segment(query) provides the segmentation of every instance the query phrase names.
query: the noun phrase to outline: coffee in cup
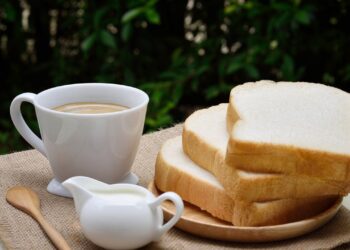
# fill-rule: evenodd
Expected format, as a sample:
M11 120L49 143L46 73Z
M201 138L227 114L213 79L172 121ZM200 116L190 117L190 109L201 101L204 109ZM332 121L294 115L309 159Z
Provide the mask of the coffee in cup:
M104 103L84 102L78 102L76 103L70 103L66 104L53 108L53 110L61 112L69 113L84 114L94 114L109 113L122 111L128 109L127 107L121 105L110 103Z

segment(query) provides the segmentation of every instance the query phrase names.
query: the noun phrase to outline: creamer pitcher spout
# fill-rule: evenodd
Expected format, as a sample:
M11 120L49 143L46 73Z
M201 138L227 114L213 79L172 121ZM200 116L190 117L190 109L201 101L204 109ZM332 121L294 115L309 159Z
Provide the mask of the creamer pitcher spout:
M93 196L89 189L90 186L94 186L94 182L95 180L91 178L82 176L75 176L77 177L72 177L63 182L62 184L66 189L70 191L74 200L75 206L78 214L80 214L81 210L83 206L86 202L89 199Z

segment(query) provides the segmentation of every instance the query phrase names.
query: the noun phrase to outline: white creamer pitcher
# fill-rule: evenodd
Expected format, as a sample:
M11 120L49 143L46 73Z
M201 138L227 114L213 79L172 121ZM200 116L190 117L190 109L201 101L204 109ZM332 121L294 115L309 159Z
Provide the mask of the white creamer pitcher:
M109 185L91 178L78 176L70 178L61 184L72 193L77 212L80 218L80 222L84 235L95 244L107 249L132 249L141 247L153 241L157 241L166 232L178 221L183 211L184 206L181 198L176 194L172 192L167 192L156 198L151 192L144 188L136 185L128 184L119 184ZM176 214L167 223L163 225L163 214L160 205L164 200L170 200L175 204L176 210Z

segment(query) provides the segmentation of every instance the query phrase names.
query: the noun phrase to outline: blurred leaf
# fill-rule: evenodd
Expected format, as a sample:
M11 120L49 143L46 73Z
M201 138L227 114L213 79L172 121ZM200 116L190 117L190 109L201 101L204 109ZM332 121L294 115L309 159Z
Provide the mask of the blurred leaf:
M275 49L276 50L273 50L269 53L268 54L266 58L265 59L265 63L269 65L276 65L276 63L278 63L281 57L281 53L280 51Z
M341 71L342 74L345 81L350 81L350 64L349 64L345 66Z
M162 127L167 125L172 122L172 117L168 114L160 116L159 116L157 120L158 125L160 125Z
M289 11L291 7L289 3L287 2L283 2L273 1L271 5L271 7L279 11L285 12L283 11Z
M178 49L175 49L171 55L171 60L174 67L180 66L181 67L182 67L186 60L186 56L185 58L182 54L183 52L181 48L176 48Z
M252 65L245 65L244 68L246 72L250 77L254 79L258 79L260 75L256 67Z
M243 7L246 9L252 9L254 7L254 3L251 1L247 1L243 2Z
M123 41L124 41L124 42L129 40L132 34L132 27L131 23L128 23L124 25L123 24L121 36Z
M124 82L128 85L132 85L130 86L134 85L135 81L134 73L133 72L129 67L125 67L124 70Z
M93 33L84 40L83 41L81 45L82 50L85 52L90 50L96 41L97 39L97 34L95 33Z
M268 33L272 35L275 35L275 32L279 30L286 25L288 25L290 22L290 17L291 15L289 11L288 12L284 12L271 18L270 22L268 24Z
M173 102L172 102L175 107L175 103L178 103L183 94L183 86L180 84L176 84L174 90L174 98Z
M325 72L322 77L322 81L325 83L329 84L333 84L335 81L335 80L334 76L327 72Z
M147 19L150 23L155 24L160 24L160 17L158 13L153 9L147 9L145 13Z
M168 114L163 115L155 117L156 118L146 118L146 125L147 125L153 128L157 128L166 126L173 121L171 116Z
M16 14L16 10L10 2L6 2L4 6L4 11L5 19L11 22L15 21L17 13Z
M242 62L235 60L233 61L231 61L228 66L226 72L228 74L232 74L234 73L242 68L243 68L244 64L243 66Z
M300 23L305 24L309 24L311 20L311 16L310 13L305 10L298 10L295 15L296 20Z
M163 91L156 90L158 91L154 91L152 95L152 101L153 101L155 105L159 105L161 101L163 93L161 92Z
M158 1L159 0L148 0L146 6L150 7L155 5Z
M296 6L300 5L301 1L302 0L293 0L293 1Z
M134 8L136 9L132 9L126 12L122 17L122 23L128 23L132 20L139 16L144 12L144 8Z
M236 4L232 3L232 4L225 7L224 9L224 13L227 15L234 13L236 10L237 12L237 8Z
M114 36L110 33L104 30L103 29L100 33L100 38L103 44L114 49L116 48L116 42Z
M206 89L205 94L205 98L208 100L212 99L218 96L220 92L220 90L218 86L214 85L210 86Z
M94 14L93 18L94 28L97 29L100 25L101 21L108 10L107 6L102 8L98 9Z
M172 61L175 61L181 56L182 50L181 48L178 48L174 50L171 56Z
M153 118L149 117L146 117L145 123L147 127L148 126L152 128L156 128L158 127L158 123L156 119L152 117Z
M165 72L161 72L159 75L160 78L165 79L175 79L179 76L178 72L172 71L163 71Z
M196 70L196 75L200 75L204 74L208 69L209 71L209 66L210 66L209 64L206 64L202 65L198 68Z
M218 70L219 76L223 77L225 75L227 66L227 60L223 59L219 62L218 66Z
M283 62L281 67L284 79L285 77L286 79L287 80L295 80L293 79L294 71L294 63L292 58L287 54L286 54L283 59Z
M0 131L0 143L3 144L7 142L9 135L5 133L1 133Z
M195 78L191 80L191 86L190 86L192 91L195 92L197 92L199 90L200 82L198 78Z

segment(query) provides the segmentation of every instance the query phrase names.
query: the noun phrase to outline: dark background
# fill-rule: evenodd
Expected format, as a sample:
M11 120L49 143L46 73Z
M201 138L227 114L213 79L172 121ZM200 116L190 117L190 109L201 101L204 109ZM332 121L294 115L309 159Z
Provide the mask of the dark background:
M235 85L261 79L320 82L340 88L346 91L350 91L350 1L334 0L317 1L313 0L274 1L240 0L211 1L191 0L131 0L127 1L111 0L100 1L74 0L0 0L0 154L23 149L30 147L19 136L9 118L9 106L12 99L22 92L38 92L57 85L79 82L107 82L127 84L145 90L151 97L146 123L146 132L182 121L194 109L228 101L229 90ZM25 105L23 110L30 126L38 131L32 106Z

